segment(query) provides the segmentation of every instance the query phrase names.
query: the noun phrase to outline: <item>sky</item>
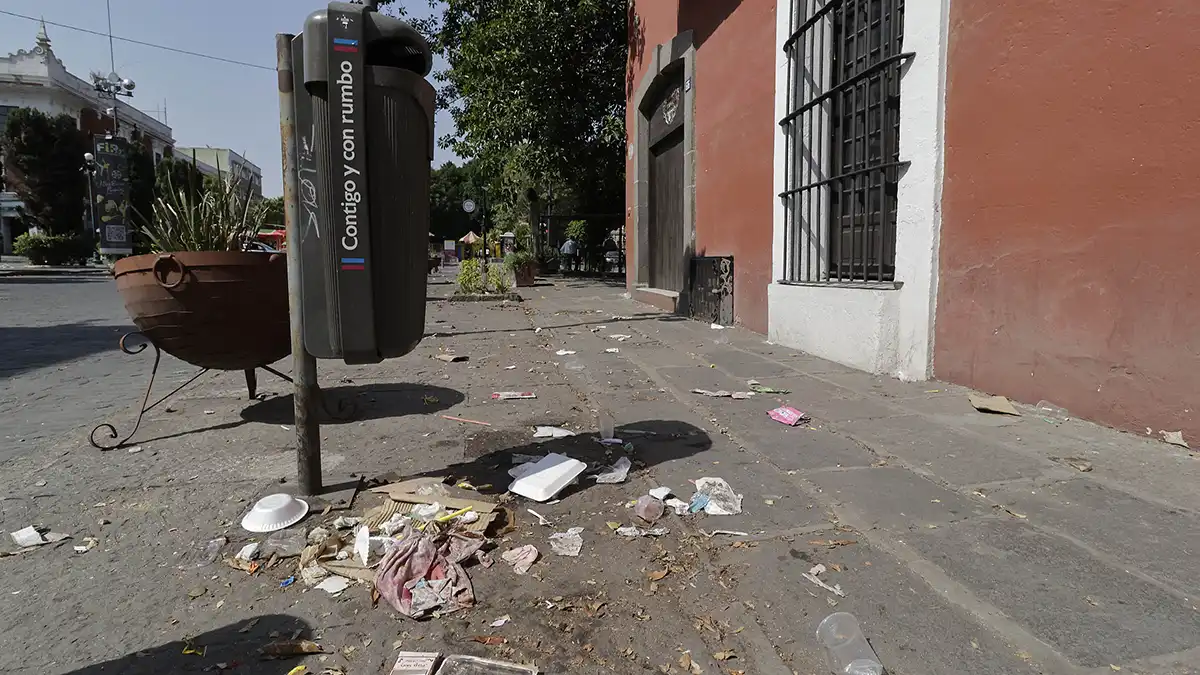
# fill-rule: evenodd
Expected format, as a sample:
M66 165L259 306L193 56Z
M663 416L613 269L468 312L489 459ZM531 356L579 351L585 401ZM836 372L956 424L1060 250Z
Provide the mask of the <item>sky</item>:
M262 168L264 196L276 196L282 193L278 96L275 71L274 35L279 32L300 33L307 14L325 5L291 0L111 0L112 35L263 66L258 68L225 63L114 40L116 73L136 82L135 96L127 102L161 120L164 103L177 146L224 147L238 152ZM109 39L50 24L57 23L104 33L108 32L105 0L0 0L0 10L46 19L53 51L71 73L87 80L90 71L109 72ZM33 47L39 23L0 14L0 52L6 54ZM452 120L444 110L435 117L435 134L439 138L452 128ZM427 16L430 11L427 0L401 0L415 16ZM436 149L434 166L458 159L447 150Z

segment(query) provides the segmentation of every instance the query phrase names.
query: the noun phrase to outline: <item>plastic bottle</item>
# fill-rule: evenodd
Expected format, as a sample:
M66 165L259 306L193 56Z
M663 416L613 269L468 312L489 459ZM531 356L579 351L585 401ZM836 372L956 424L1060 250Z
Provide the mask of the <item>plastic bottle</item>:
M855 617L851 614L844 612L837 612L828 616L819 624L816 635L819 642L825 647L831 672L841 675L883 675L884 669L879 659L864 636Z

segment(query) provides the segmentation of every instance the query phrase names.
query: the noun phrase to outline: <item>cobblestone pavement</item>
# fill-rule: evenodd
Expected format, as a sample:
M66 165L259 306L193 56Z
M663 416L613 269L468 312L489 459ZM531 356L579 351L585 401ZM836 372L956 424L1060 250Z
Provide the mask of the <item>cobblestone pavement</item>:
M399 619L356 586L337 599L299 583L280 589L285 566L252 576L201 559L205 541L226 535L231 549L252 538L236 524L254 498L289 486L296 467L286 385L259 378L267 400L248 402L240 373L208 376L147 418L136 440L141 451L96 452L84 440L97 410L137 395L145 361L87 350L23 367L5 351L4 390L29 394L74 377L79 386L24 405L20 415L55 426L7 452L0 478L5 531L35 523L74 535L75 541L3 558L0 672L99 673L213 672L285 674L295 663L258 661L256 649L275 635L316 637L332 653L309 659L314 670L339 665L349 674L384 673L394 648L485 654L538 664L545 672L680 673L685 650L704 673L825 673L813 628L830 611L854 612L891 673L1195 673L1200 649L1197 460L1181 448L1027 410L1018 418L976 413L959 387L881 379L771 345L751 333L675 319L622 298L619 286L562 281L524 290L525 303L428 303L427 337L412 355L372 367L319 364L328 395L356 402L356 420L322 427L326 484L387 472L464 477L503 488L510 453L554 449L598 464L612 458L586 436L534 443L530 427L551 422L590 431L603 411L634 444L635 470L623 485L583 485L547 506L514 502L519 520L499 548L534 543L545 555L525 578L503 565L470 568L479 607L422 623ZM689 479L723 476L746 498L740 516L666 518L667 537L626 540L611 534L607 522L630 522L627 502L659 484L690 496ZM103 286L4 286L4 301L43 310L20 324L55 345L53 326L90 322L119 333L125 318ZM551 555L548 534L583 526L585 546L579 559ZM791 393L740 400L693 395L691 389L742 391L750 378ZM813 415L811 426L790 428L769 420L764 411L785 402ZM817 562L827 567L821 578L845 591L839 598L802 577ZM535 391L536 400L491 402L491 391ZM89 292L88 311L75 315L66 305ZM208 649L203 656L182 654L185 637ZM71 550L86 535L100 544L83 555ZM477 635L503 636L507 643L488 646L471 641ZM471 358L448 364L432 358L447 350ZM554 520L553 528L538 526L526 506ZM451 287L435 276L430 295L443 297ZM488 427L446 420L442 414L488 422ZM716 528L748 532L747 536L704 535ZM375 495L361 494L353 511L375 504ZM488 625L506 613L513 621L500 629Z

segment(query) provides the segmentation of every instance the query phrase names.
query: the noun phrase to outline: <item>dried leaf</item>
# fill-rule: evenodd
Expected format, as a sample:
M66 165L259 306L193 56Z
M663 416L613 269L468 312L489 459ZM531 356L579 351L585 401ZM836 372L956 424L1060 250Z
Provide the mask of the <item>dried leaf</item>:
M489 646L497 646L505 644L509 641L501 636L494 636L476 635L471 638L472 641Z
M685 651L681 655L678 662L680 667L684 669L685 673L689 673L692 675L700 675L704 672L691 658L690 652Z
M718 661L725 661L732 660L737 658L735 651L731 649L726 649L713 654L713 658Z
M670 572L670 568L666 568L661 570L652 571L646 574L647 578L651 581L660 581L666 577Z

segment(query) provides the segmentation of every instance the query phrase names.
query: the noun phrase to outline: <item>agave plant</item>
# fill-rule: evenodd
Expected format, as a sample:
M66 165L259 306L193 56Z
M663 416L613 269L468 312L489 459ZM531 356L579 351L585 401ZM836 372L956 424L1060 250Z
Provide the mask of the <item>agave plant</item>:
M167 172L165 194L160 194L154 199L152 218L144 218L143 232L155 250L160 252L179 251L241 251L253 239L264 222L267 214L263 204L255 200L248 185L243 189L231 172L227 172L201 190L190 190L185 186L177 189Z

